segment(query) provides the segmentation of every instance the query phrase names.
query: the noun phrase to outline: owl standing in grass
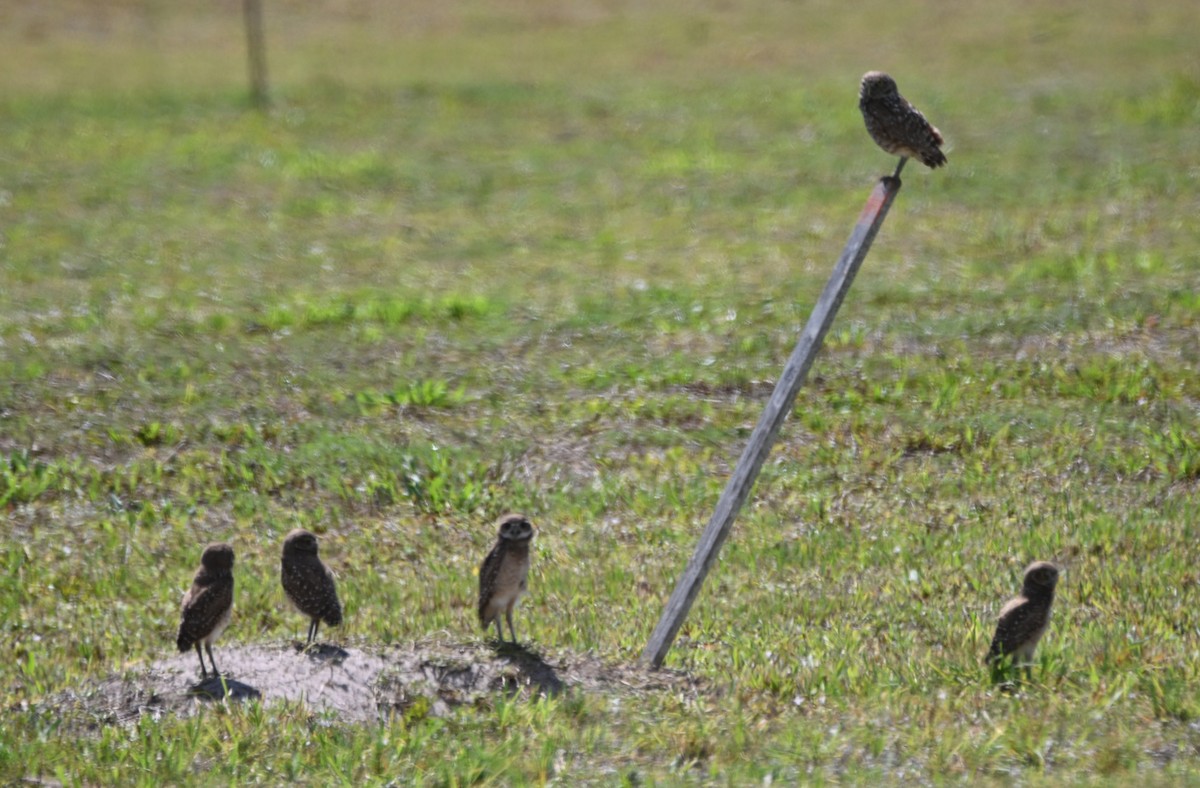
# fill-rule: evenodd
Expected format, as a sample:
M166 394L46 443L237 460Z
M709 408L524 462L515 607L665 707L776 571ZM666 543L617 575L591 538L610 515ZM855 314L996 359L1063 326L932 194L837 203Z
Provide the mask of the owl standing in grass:
M530 566L530 545L534 532L531 522L522 514L507 514L498 521L499 531L497 541L482 563L479 573L478 615L485 632L493 621L496 625L499 639L503 643L502 613L507 621L513 644L517 642L513 621L513 611L520 598L527 591L527 577Z
M1060 570L1055 564L1045 561L1038 561L1029 565L1024 572L1023 586L1020 594L1008 601L1002 609L992 642L986 659L995 671L1003 667L1005 658L1011 657L1014 663L1024 667L1028 677L1034 652L1041 638L1047 630Z
M281 582L287 598L299 611L310 618L306 646L314 644L321 620L331 626L339 626L342 621L342 608L337 592L333 573L318 557L318 543L315 535L303 529L295 529L288 534L283 544L281 564Z
M206 547L201 557L201 564L194 576L192 585L183 598L181 606L181 616L177 636L177 647L181 653L194 647L199 658L202 679L208 676L201 648L202 643L207 651L214 678L220 675L213 657L212 644L219 637L230 622L234 596L234 581L232 571L234 563L234 550L228 543L213 543Z
M871 70L863 76L860 87L859 104L867 129L873 140L887 153L902 156L901 165L906 158L915 158L932 169L946 164L947 158L940 149L944 142L941 133L915 107L899 94L896 83L887 73Z

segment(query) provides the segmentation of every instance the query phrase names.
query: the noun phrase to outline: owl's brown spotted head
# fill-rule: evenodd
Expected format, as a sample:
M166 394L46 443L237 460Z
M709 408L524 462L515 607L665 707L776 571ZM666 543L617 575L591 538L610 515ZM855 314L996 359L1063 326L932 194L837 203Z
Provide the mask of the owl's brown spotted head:
M201 566L210 572L231 571L234 565L234 552L232 546L227 543L222 542L209 544L205 549L201 557Z
M526 542L533 538L534 529L528 518L521 514L514 513L505 515L498 520L499 536L501 540L512 542Z
M283 549L284 555L309 555L316 556L318 552L318 541L315 535L303 529L293 529L284 540Z
M899 92L896 83L892 77L883 71L868 71L862 78L860 86L860 100L871 100L895 95Z
M1059 579L1060 571L1059 567L1049 561L1035 561L1025 569L1023 586L1027 595L1034 592L1044 593L1053 592Z

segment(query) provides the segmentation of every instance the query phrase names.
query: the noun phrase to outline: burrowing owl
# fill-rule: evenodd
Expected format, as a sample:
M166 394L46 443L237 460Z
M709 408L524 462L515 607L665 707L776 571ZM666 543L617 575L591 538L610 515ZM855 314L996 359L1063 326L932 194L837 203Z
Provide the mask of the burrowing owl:
M1026 567L1021 593L1007 602L1001 611L997 627L987 657L987 662L994 667L999 666L1006 656L1012 655L1014 662L1028 666L1039 641L1047 629L1060 570L1055 564L1044 561L1037 561Z
M921 113L899 94L895 81L886 73L872 70L863 76L860 87L859 104L869 134L880 147L890 154L915 158L932 169L945 164L947 160L940 148L943 143L942 135Z
M508 623L513 643L517 642L513 621L513 611L519 599L527 591L527 577L530 566L530 543L534 534L533 526L527 518L520 514L507 514L498 521L499 530L497 542L482 563L479 574L479 589L478 612L480 622L484 630L494 621L498 632L499 640L503 642L503 629L500 618L502 612Z
M342 620L342 608L337 593L333 574L318 557L318 543L315 535L303 529L294 529L285 538L282 551L281 574L282 586L289 601L302 613L311 618L306 645L314 643L321 620L331 626L339 626Z
M180 652L187 651L194 646L200 661L202 677L208 677L201 648L201 642L206 647L214 676L219 675L212 651L212 644L220 635L230 622L233 601L234 583L232 571L234 563L234 551L228 543L215 543L207 546L203 552L199 569L195 573L190 590L183 596L180 623L177 636L177 645Z

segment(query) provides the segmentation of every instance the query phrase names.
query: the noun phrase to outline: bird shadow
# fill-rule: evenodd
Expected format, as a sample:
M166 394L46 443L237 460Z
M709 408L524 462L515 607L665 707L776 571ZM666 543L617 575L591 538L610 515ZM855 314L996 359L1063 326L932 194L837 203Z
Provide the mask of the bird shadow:
M292 641L292 647L297 653L305 655L311 660L318 662L331 662L335 664L339 664L349 657L349 651L332 644L319 643L305 644L298 641Z
M229 698L237 700L260 698L262 693L257 689L249 685L226 676L220 674L207 676L197 683L190 686L187 690L187 694L201 699L214 701Z
M494 654L517 668L518 680L506 682L506 688L514 692L518 691L521 685L535 687L539 695L551 697L561 694L566 686L554 670L539 653L522 644L510 642L493 640L488 643Z

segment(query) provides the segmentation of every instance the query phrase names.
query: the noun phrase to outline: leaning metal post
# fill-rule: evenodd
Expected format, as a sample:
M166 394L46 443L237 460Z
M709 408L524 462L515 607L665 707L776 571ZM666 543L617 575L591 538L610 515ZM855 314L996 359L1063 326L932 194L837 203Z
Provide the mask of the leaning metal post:
M265 39L261 0L243 0L244 19L247 37L250 84L250 95L252 103L257 109L265 109L269 103L266 68Z
M874 188L832 273L811 314L714 512L641 657L642 662L657 668L661 666L713 563L753 485L834 318L890 207L902 185L898 176L906 160L903 156L894 174L881 178Z

